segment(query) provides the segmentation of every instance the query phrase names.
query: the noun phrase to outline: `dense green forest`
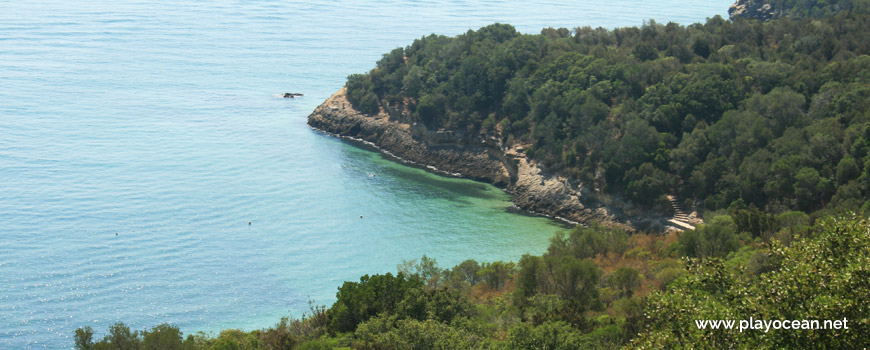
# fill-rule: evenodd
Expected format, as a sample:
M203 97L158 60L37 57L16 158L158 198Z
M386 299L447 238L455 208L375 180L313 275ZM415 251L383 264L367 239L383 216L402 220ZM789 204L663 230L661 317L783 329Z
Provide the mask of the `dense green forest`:
M778 0L778 1L768 1L773 7L783 10L782 17L800 18L813 17L818 18L830 16L840 11L852 11L856 10L863 11L870 9L870 2L863 0L836 0L832 1L826 0Z
M824 19L759 21L747 20L726 21L717 16L704 23L683 27L673 23L662 25L650 20L642 26L609 30L600 28L546 29L539 35L519 35L512 26L496 24L452 38L432 35L385 55L369 74L350 76L347 84L350 101L363 112L376 113L381 105L408 112L405 121L462 131L468 137L496 136L508 143L528 144L527 155L548 170L649 207L662 202L664 193L678 194L689 208L697 203L707 210L754 206L769 211L799 210L810 212L826 208L855 210L870 207L870 55L870 15L842 12Z
M727 21L717 17L687 27L650 21L638 28L600 29L544 29L540 35L521 35L508 25L493 25L455 37L428 36L386 55L370 73L348 77L349 100L362 112L377 113L380 109L407 110L406 122L456 130L471 138L498 137L508 144L525 144L527 155L548 169L652 208L669 192L702 205L705 224L684 232L630 234L615 228L579 226L555 236L544 255L525 255L517 262L467 262L445 269L428 257L402 263L395 274L367 275L340 286L332 307L315 305L299 319L285 318L272 327L254 331L225 330L217 334L185 334L176 326L165 324L138 332L119 322L99 337L89 326L75 331L75 347L82 350L135 349L506 349L851 348L870 348L870 223L865 214L870 207L870 17L863 10L836 12L825 18ZM743 320L751 318L767 320L848 320L848 330L701 330L695 320Z

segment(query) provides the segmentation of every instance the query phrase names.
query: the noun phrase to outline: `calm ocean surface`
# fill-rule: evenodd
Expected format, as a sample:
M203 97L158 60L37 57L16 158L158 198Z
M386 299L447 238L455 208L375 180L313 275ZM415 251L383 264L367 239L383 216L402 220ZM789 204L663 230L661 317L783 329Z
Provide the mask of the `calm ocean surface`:
M617 0L588 2L523 1L379 1L215 1L117 1L108 6L90 1L5 1L0 4L0 349L71 349L73 329L90 324L101 335L112 322L124 321L136 330L169 321L188 333L233 328L254 329L271 325L283 315L300 315L310 298L320 304L331 304L338 285L366 273L392 272L400 262L427 254L449 267L469 257L482 261L517 260L523 253L542 254L553 233L564 228L547 219L510 213L509 196L494 187L471 181L442 177L389 161L382 156L309 129L305 123L308 113L343 84L346 75L367 71L383 53L430 33L454 35L495 22L514 24L521 32L536 33L543 27L603 26L608 28L641 24L644 19L689 24L726 11L732 0L686 2L670 0L648 2ZM305 97L289 101L273 95L289 91L305 93Z

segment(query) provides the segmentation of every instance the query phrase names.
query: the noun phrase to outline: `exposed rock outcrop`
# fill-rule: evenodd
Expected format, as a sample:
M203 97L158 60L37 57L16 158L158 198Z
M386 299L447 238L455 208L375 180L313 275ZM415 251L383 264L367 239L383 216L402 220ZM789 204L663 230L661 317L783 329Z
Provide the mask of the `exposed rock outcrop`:
M741 18L749 18L763 20L769 20L778 18L783 15L783 11L779 8L775 8L773 4L763 0L739 0L729 7L728 11L730 19Z
M739 18L744 18L755 19L765 21L786 17L794 19L805 18L818 18L830 16L842 11L852 11L856 10L866 13L868 9L857 1L844 0L822 1L815 0L797 1L744 0L738 0L728 9L729 17L733 20Z
M308 118L308 124L315 129L373 144L383 151L404 161L417 164L449 174L491 183L506 190L514 195L513 201L520 209L557 218L572 223L588 224L596 222L606 226L617 226L631 231L638 229L661 231L668 217L638 210L631 205L598 192L588 190L580 184L573 183L566 178L545 172L532 161L527 159L521 146L513 145L509 147L502 144L500 138L463 135L461 132L449 130L429 130L424 125L404 123L395 118L397 111L383 111L376 116L365 115L352 108L346 97L346 88L342 88L314 110Z
M367 116L353 109L345 96L346 88L343 88L314 110L308 119L308 124L314 128L335 134L373 143L377 147L402 160L436 168L441 172L492 183L503 188L510 183L510 174L498 152L489 145L481 143L475 144L466 144L465 139L445 130L430 132L422 125L411 125L394 121L385 113L374 116Z

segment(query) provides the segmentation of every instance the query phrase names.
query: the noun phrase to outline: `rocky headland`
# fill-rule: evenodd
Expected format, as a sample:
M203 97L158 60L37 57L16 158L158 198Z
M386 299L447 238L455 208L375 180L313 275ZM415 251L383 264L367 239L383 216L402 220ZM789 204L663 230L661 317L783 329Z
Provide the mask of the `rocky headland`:
M749 18L761 20L769 20L781 17L784 13L780 7L767 1L759 0L739 0L731 5L728 10L729 16L732 20L738 18Z
M730 19L735 20L739 18L767 21L785 17L794 19L807 18L821 18L833 15L842 11L852 11L857 9L861 12L865 12L869 9L860 2L847 0L837 1L819 1L815 0L799 1L744 0L738 0L728 8L728 12Z
M666 213L654 213L638 209L632 204L594 190L559 175L546 172L533 161L526 158L523 145L504 145L498 136L466 135L459 131L439 129L430 130L422 124L402 122L405 111L382 108L378 115L366 115L354 109L346 96L346 88L342 88L314 110L308 118L308 124L315 129L374 145L383 152L404 161L447 174L487 182L504 189L513 195L513 201L518 208L534 213L549 216L574 224L588 224L597 223L605 226L618 227L631 231L638 230L661 231L665 229L665 222L672 217Z

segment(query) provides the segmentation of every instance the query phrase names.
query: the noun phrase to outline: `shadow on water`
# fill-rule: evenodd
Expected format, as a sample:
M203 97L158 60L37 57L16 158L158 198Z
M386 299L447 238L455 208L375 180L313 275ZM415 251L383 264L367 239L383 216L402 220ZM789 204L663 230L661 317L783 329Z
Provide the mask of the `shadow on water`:
M548 216L531 212L521 209L514 205L504 208L503 211L514 215L519 215L529 217L533 217L546 218L550 219L552 224L559 227L563 230L569 230L573 229L576 225L560 220L554 219Z
M345 146L340 148L347 163L345 168L357 172L362 176L374 175L379 179L393 180L407 191L412 187L428 194L461 203L472 204L463 198L478 198L488 200L509 200L508 195L489 184L477 181L438 174L422 165L404 162L400 159L380 152L377 148L361 142L345 139L340 139Z

